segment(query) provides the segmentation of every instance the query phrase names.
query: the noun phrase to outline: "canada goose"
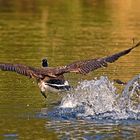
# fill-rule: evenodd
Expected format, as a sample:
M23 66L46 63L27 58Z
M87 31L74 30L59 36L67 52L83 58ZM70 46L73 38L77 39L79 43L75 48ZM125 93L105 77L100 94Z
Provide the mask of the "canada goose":
M46 88L50 91L56 92L61 91L70 90L71 86L70 88L68 81L64 80L63 81L64 77L60 78L54 78L46 80L45 83ZM42 67L48 67L48 62L46 58L42 59ZM42 92L41 90L42 95L46 98L46 96L45 92Z
M64 79L64 75L62 74L73 72L75 73L86 74L99 68L108 66L108 63L112 63L114 62L122 56L126 55L127 54L132 50L140 45L140 42L138 42L138 43L130 48L120 52L106 57L93 59L85 60L81 61L77 61L73 63L64 66L56 67L48 67L48 63L46 59L42 60L42 68L36 68L20 64L2 63L0 63L0 69L4 71L13 71L18 73L29 77L30 78L35 78L37 81L39 87L43 96L46 98L45 91L52 91L57 92L62 90L66 90L70 89L69 82Z

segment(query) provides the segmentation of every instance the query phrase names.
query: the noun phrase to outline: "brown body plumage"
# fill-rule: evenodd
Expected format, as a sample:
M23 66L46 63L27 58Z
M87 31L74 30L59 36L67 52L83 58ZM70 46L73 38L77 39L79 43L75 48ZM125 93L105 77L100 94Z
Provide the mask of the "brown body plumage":
M23 75L28 76L28 77L37 79L38 83L42 93L43 93L45 97L45 95L44 93L46 89L44 88L41 89L41 84L43 81L43 84L46 83L51 80L51 81L63 83L64 85L69 86L67 82L65 85L65 80L63 74L66 73L74 72L75 73L86 74L90 72L102 67L107 67L108 65L108 63L112 63L114 62L122 56L126 55L127 54L133 49L139 46L140 44L140 42L137 43L137 44L128 49L112 55L105 57L96 59L92 59L80 61L77 61L68 65L64 66L56 67L52 67L36 68L20 64L1 63L0 64L0 69L6 71L13 71ZM49 83L51 85L55 87L56 85L57 84ZM62 88L60 85L59 86Z

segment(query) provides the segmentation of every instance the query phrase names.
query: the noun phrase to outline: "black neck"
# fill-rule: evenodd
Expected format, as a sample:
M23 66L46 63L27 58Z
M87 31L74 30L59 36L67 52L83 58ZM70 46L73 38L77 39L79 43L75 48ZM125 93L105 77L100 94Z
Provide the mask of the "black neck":
M42 65L44 67L48 67L48 63L47 62L43 62Z

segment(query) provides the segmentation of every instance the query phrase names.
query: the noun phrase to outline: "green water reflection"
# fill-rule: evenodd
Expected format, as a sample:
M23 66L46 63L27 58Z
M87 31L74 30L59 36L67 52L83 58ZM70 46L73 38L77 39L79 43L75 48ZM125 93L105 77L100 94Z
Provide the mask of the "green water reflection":
M85 59L105 56L126 48L132 45L132 37L136 40L140 39L140 11L139 9L140 1L138 0L133 1L129 0L125 1L117 0L119 1L105 0L101 1L97 0L73 0L69 1L63 0L20 0L0 0L0 62L22 63L27 65L40 66L40 60L45 57L47 57L51 66L63 65L71 62L75 60ZM13 137L16 139L57 139L57 136L54 131L49 131L44 127L47 120L35 119L35 114L41 110L44 106L54 106L50 103L59 101L58 95L49 96L47 103L45 102L43 98L39 93L39 89L33 81L23 76L7 72L0 72L0 139L9 139ZM96 71L86 76L73 75L66 75L66 76L74 86L80 79L91 79L94 77L102 75L108 75L110 79L117 78L127 81L135 75L139 73L140 65L139 61L140 57L140 49L138 48L129 55L120 59L119 61L109 66L109 68ZM121 139L120 135L116 134L116 138ZM16 134L13 136L9 135L11 134ZM138 133L136 137L140 137Z

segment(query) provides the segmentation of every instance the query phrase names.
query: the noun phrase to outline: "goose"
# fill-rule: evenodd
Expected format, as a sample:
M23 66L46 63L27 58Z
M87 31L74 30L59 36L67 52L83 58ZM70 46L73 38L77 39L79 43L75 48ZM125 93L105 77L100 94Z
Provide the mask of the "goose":
M43 59L42 62L42 66L41 68L37 68L21 64L4 63L0 63L0 70L5 71L12 71L25 76L36 79L38 85L42 94L46 99L47 97L46 93L49 91L53 92L57 92L69 90L71 88L67 80L65 80L64 75L66 73L77 73L85 75L92 71L93 71L99 68L106 67L108 66L108 63L112 63L119 59L121 57L127 54L132 50L140 45L140 40L138 43L134 45L130 48L119 52L112 55L106 56L105 57L92 59L77 61L74 62L64 66L53 67L49 67L48 64L47 59Z

